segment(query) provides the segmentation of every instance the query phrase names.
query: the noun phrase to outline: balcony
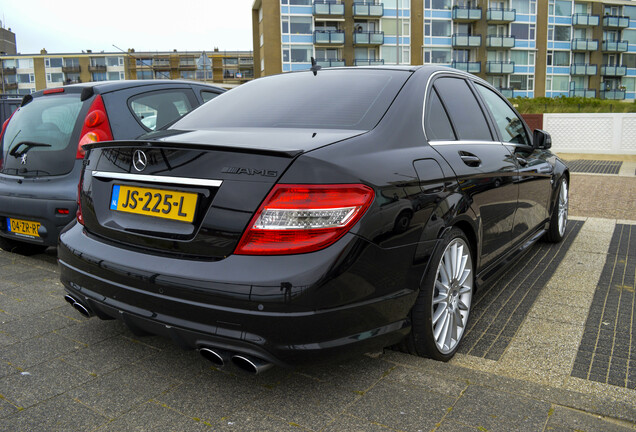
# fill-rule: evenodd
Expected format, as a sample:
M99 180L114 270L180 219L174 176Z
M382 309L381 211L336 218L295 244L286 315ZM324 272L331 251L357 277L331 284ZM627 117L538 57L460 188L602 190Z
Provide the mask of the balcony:
M603 17L603 28L618 28L620 29L629 27L629 21L630 21L629 17L625 16L615 16L607 15Z
M78 79L66 79L68 80L64 81L64 85L68 85L81 83L82 82L80 78L76 78Z
M377 66L384 65L384 60L382 59L355 59L354 61L354 65L357 66Z
M363 18L379 18L384 15L384 11L383 4L376 2L371 1L367 2L353 2L353 14L354 18L360 17Z
M314 44L319 45L344 45L345 39L345 33L341 30L329 31L316 30L314 33Z
M595 98L596 96L596 90L592 89L572 89L570 90L569 91L569 97Z
M599 45L598 40L590 39L573 39L571 42L571 51L597 51Z
M487 61L486 66L486 74L510 74L514 72L514 62Z
M182 70L192 71L197 69L197 66L195 62L180 62L179 65L179 69Z
M470 6L454 6L452 9L452 20L460 22L472 22L480 20L482 15L482 11L481 8L474 7Z
M81 67L78 65L74 65L76 66L63 66L62 68L62 72L67 73L80 73L81 71Z
M487 11L487 20L489 24L508 23L512 22L516 20L516 9L509 9L489 8Z
M465 72L474 73L480 73L481 71L481 62L464 62L454 61L451 63L451 67Z
M598 67L594 64L572 64L570 67L570 75L575 75L592 76L597 74Z
M514 97L514 89L512 88L506 88L500 87L496 89L505 97L510 99Z
M106 72L107 70L107 66L105 65L89 65L88 70L90 72Z
M600 98L602 99L613 100L624 100L625 98L625 90L613 89L615 90L601 90L600 93Z
M2 68L2 74L5 75L15 75L16 73L16 68L14 67L6 67Z
M357 32L353 33L353 45L382 45L384 42L384 32Z
M344 17L345 9L345 4L339 1L314 1L313 6L313 12L314 16L333 17Z
M626 52L628 49L628 41L603 41L602 46L602 51L605 52Z
M600 17L597 15L591 15L578 13L572 15L572 25L580 27L585 26L585 27L589 26L594 27L598 26L600 22Z
M170 60L168 59L153 59L153 61L152 65L154 69L159 70L169 70L170 68Z
M624 65L601 65L601 75L604 76L625 76L627 72L627 67Z
M452 35L451 43L453 47L481 47L481 35L457 34Z
M344 67L346 62L342 59L332 59L330 60L317 60L316 63L323 68L334 67Z
M487 36L486 45L488 48L511 48L515 46L515 36L502 36L490 35Z
M5 91L18 89L18 83L16 82L12 83L5 83L3 84L4 90Z

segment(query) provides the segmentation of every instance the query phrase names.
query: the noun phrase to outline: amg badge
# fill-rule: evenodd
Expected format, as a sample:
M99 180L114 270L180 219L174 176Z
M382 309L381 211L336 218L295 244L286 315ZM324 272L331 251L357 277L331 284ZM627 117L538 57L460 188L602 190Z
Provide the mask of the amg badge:
M237 167L224 167L221 172L224 173L235 174L258 175L268 177L275 177L278 175L277 171L272 170L260 169L249 168Z

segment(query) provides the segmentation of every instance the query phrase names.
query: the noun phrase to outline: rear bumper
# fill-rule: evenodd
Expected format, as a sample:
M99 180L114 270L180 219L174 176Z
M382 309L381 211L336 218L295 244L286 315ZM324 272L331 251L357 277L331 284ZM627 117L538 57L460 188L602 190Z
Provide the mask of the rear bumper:
M195 261L148 254L112 245L87 235L81 226L76 224L62 233L58 252L62 281L67 291L85 304L99 317L120 319L133 330L169 337L177 344L186 349L208 346L255 356L282 366L336 358L358 352L365 352L395 343L404 337L411 328L407 316L417 296L417 289L409 289L418 278L407 255L414 253L409 247L388 252L349 234L327 249L311 254L271 257L231 256L219 261Z

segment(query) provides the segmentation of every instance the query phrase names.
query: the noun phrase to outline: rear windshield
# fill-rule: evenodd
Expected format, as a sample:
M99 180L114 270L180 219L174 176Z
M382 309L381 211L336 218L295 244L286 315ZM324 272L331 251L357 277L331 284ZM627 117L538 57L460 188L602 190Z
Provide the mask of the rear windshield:
M60 95L37 97L25 106L18 109L9 122L1 141L2 159L1 172L6 174L32 176L60 175L69 172L72 168L74 162L77 143L72 143L71 139L82 104L79 94Z
M255 80L227 92L203 105L174 124L171 129L189 130L222 127L272 127L370 130L378 123L410 74L404 71L388 70L332 70L318 71L317 76L309 72L283 74Z

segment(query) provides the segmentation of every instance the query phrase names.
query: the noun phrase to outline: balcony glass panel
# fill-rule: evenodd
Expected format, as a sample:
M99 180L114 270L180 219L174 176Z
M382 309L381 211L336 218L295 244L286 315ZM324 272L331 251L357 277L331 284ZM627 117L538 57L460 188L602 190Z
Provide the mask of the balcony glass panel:
M620 100L624 100L625 98L625 91L623 90L616 89L612 90L603 90L600 92L601 98L602 99Z
M514 96L514 89L512 88L501 88L501 87L497 89L504 97L509 98L513 98Z
M354 65L357 66L375 66L384 65L384 60L382 59L355 59L354 61Z
M629 17L621 16L603 16L603 27L612 28L625 28L629 26Z
M452 67L459 70L471 73L480 73L481 71L481 62L464 62L454 61L451 63L451 67Z
M477 21L481 19L482 14L482 10L479 8L469 7L455 6L452 10L452 20L471 21Z
M383 4L374 2L355 2L353 5L353 16L383 17L384 12L383 8Z
M606 76L622 76L626 75L627 71L627 70L626 66L622 65L602 65L601 68L601 75Z
M611 52L624 52L628 50L628 42L626 41L603 41L602 47L602 51Z
M586 39L573 39L572 42L571 49L574 51L598 51L598 40Z
M510 74L514 72L514 62L486 62L486 73L493 74Z
M598 26L600 22L600 17L597 15L593 15L583 14L577 13L572 16L572 26Z
M340 16L344 16L344 3L333 1L314 1L314 7L313 11L314 15Z
M492 22L512 22L516 20L516 9L503 9L491 8L487 10L487 21Z
M345 61L343 60L339 60L334 59L330 60L318 60L316 61L317 65L318 65L324 68L331 67L344 67L345 65Z
M314 31L314 44L329 44L342 45L344 44L345 36L344 31L338 30L340 31Z
M352 35L354 35L354 44L361 45L380 45L384 43L384 32L356 32Z
M491 35L487 37L487 47L498 48L511 48L515 46L515 36L499 36Z
M592 89L572 89L570 90L569 91L569 97L595 98L596 96L596 90Z
M570 74L573 75L596 75L597 73L597 65L587 64L573 64L570 68Z
M452 34L452 46L457 47L477 47L481 46L481 35L456 34Z

